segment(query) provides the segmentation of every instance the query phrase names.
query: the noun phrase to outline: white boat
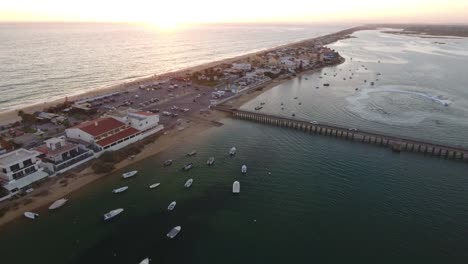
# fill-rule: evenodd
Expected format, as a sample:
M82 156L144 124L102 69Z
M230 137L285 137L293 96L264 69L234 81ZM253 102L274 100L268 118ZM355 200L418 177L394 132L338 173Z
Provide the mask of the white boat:
M212 166L214 164L215 158L214 157L210 157L207 161L207 165L210 166Z
M193 163L189 163L187 164L183 167L184 172L185 171L188 171L193 168Z
M39 214L31 212L25 212L24 215L26 218L33 219L33 220L39 217Z
M232 191L234 193L239 193L240 191L240 185L239 181L235 181L233 184Z
M197 153L197 151L195 150L190 151L192 152L187 153L187 156L195 156Z
M170 211L171 211L175 208L176 204L176 201L174 201L170 203L167 209Z
M157 183L150 185L149 188L152 189L153 189L159 186L160 184L161 183Z
M140 264L149 264L150 260L149 258L146 258L139 263Z
M126 186L123 186L125 187L118 188L113 190L112 192L115 193L120 193L125 191L130 187Z
M177 226L175 227L167 233L167 237L173 239L181 230L181 226Z
M236 151L237 151L235 147L232 147L229 152L229 155L233 156L236 155Z
M123 208L120 208L112 210L105 214L104 215L104 219L105 221L110 219L118 215L124 211L124 209Z
M247 173L247 166L246 165L242 165L241 170L241 171L243 174Z
M49 210L53 210L59 208L65 204L68 200L64 198L60 199L56 201L50 205Z
M128 172L122 174L122 176L124 179L129 178L134 176L139 172L135 170L136 171L132 171Z
M188 180L187 181L184 185L187 189L188 188L192 185L193 181L193 179L191 178Z

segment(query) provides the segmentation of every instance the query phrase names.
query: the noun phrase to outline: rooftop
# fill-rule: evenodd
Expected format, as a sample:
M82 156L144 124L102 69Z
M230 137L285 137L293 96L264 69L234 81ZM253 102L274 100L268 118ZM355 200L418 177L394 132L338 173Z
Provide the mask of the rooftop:
M65 145L57 149L53 150L49 149L46 145L42 145L36 148L35 150L47 155L54 156L64 153L76 148L77 146L77 145L70 143L66 142Z
M4 165L9 166L7 165L15 164L21 161L35 157L39 155L39 153L35 151L31 151L24 149L19 149L0 155L0 165Z
M83 123L73 127L74 128L80 129L89 134L93 136L98 136L105 133L123 126L125 126L125 124L111 117L104 117L106 118L101 118Z
M96 143L96 144L102 146L100 147L104 147L108 145L130 136L139 132L137 129L130 127L115 134L111 136L105 138L97 142Z

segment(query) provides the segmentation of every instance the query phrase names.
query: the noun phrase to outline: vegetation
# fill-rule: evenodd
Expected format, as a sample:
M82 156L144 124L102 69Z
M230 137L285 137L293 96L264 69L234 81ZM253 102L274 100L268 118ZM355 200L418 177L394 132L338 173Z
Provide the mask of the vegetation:
M142 143L132 145L122 149L115 151L109 151L104 153L100 157L92 166L93 171L96 173L106 173L111 171L115 168L114 164L118 163L131 156L140 153L142 149L147 141L140 142Z

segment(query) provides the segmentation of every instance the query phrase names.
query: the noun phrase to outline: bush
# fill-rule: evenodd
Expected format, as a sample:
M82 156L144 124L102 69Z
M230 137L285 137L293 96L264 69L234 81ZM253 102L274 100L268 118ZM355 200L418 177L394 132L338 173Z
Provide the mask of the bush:
M109 162L105 162L101 160L97 160L92 166L92 168L94 172L99 174L104 173L110 172L111 171L115 168L113 163Z

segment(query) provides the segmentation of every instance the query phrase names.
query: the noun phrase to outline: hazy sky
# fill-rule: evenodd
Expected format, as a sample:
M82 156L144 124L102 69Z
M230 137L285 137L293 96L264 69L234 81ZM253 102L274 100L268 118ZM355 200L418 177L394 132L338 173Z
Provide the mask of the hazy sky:
M1 0L0 5L0 20L7 21L101 21L146 22L161 26L173 26L186 23L222 22L375 22L417 22L440 23L468 23L468 0L280 0L147 0Z

